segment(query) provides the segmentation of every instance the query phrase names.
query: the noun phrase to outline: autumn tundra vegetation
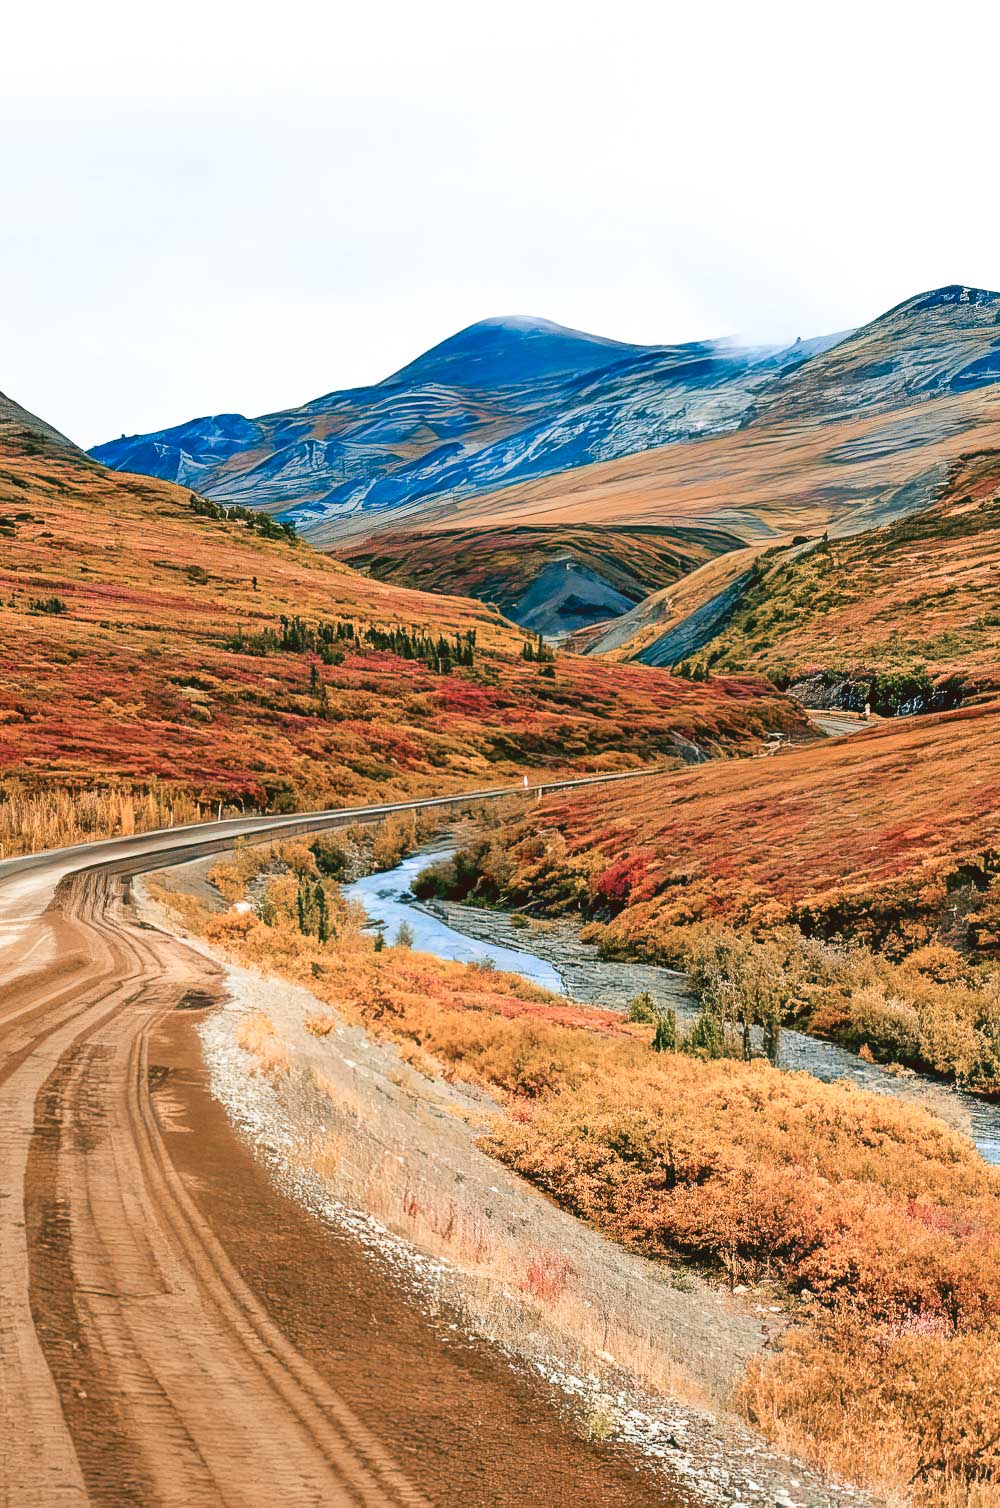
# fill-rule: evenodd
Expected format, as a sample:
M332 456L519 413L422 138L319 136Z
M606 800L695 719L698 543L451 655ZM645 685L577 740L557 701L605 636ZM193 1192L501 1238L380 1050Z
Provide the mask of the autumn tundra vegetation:
M666 1264L690 1264L732 1285L764 1286L785 1295L789 1322L780 1344L752 1364L732 1404L782 1447L880 1492L922 1503L987 1504L1000 1501L1000 1463L993 1402L1000 1380L1000 1174L983 1163L965 1137L917 1106L779 1071L765 1062L715 1056L707 1040L679 1044L640 1000L631 1016L555 998L516 976L437 960L371 937L331 876L344 871L350 836L243 850L212 872L225 897L255 896L253 909L209 913L192 898L168 896L190 927L233 960L305 985L318 1003L305 1026L321 1042L338 1022L355 1022L391 1040L406 1060L424 1073L455 1078L490 1090L498 1103L482 1145L494 1156L624 1247ZM294 1067L271 1021L257 1015L239 1026L249 1068L279 1079ZM398 822L381 857L416 837Z
M787 1021L887 1062L929 1069L977 1090L1000 1093L1000 888L997 743L1000 706L988 704L877 728L853 739L789 752L777 759L730 762L662 776L612 791L598 805L571 795L549 800L527 819L515 812L421 880L422 892L516 907L527 913L581 915L601 953L687 968L708 1002L738 1028L749 1018L767 1027Z
M997 688L1000 667L1000 614L997 607L996 575L1000 562L1000 449L964 453L948 467L935 500L928 507L878 527L836 539L819 533L791 549L779 542L755 555L751 580L719 633L700 648L693 662L721 674L754 669L770 675L780 686L797 685L828 705L833 688L844 688L841 703L861 710L867 700L878 714L892 715L902 708L944 709L975 693Z
M279 812L465 790L520 778L522 771L612 771L676 758L676 740L694 739L712 752L752 750L768 730L802 730L802 714L761 677L716 678L698 687L670 675L561 655L557 665L525 657L525 635L480 602L428 595L361 577L244 508L221 508L167 482L107 471L16 409L4 422L0 490L0 853L159 824L173 812L215 812L217 805Z
M765 1285L787 1304L788 1328L728 1401L785 1449L900 1499L953 1505L1000 1504L1000 1456L994 1402L1000 1380L1000 1183L962 1135L920 1109L776 1069L782 1029L791 1024L891 1066L934 1072L978 1093L1000 1094L1000 704L989 701L995 635L990 597L996 509L995 459L945 448L949 483L932 508L847 541L813 540L796 555L759 556L746 599L715 645L673 671L555 652L484 603L370 579L314 552L283 524L155 480L106 471L43 429L5 420L0 510L0 856L197 819L223 806L279 812L469 790L530 774L664 769L640 782L481 813L478 834L421 876L419 893L506 907L525 918L578 918L601 955L684 968L699 1000L697 1020L680 1022L642 996L623 1015L554 998L514 977L435 961L366 933L338 887L360 851L370 868L389 867L421 838L417 819L394 819L375 833L239 852L213 873L223 897L252 905L215 914L173 896L188 925L237 961L305 984L318 1002L306 1025L319 1043L344 1019L389 1039L415 1068L479 1085L497 1104L483 1144L494 1157L623 1247L667 1264L692 1264L734 1287ZM864 670L892 713L914 687L959 709L878 726L847 742L821 743L782 688L818 671L848 678ZM248 1065L276 1082L295 1068L274 1024L257 1015L238 1029ZM635 530L633 569L672 571L673 538L651 542ZM755 758L776 733L802 741L776 758ZM720 466L749 456L741 438L716 445ZM856 659L816 658L855 636ZM870 438L868 421L851 421L858 443ZM496 523L501 554L514 533Z

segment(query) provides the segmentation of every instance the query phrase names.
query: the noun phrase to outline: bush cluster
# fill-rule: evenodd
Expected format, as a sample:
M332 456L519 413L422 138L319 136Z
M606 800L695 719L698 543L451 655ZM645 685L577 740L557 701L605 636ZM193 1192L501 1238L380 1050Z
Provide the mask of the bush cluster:
M977 1484L1000 1485L1000 1467L992 1421L1000 1305L1000 1179L961 1136L917 1107L753 1063L702 1058L672 1051L672 1020L647 997L635 998L631 1025L614 1013L570 1005L514 976L435 960L400 947L377 949L330 880L322 882L337 937L301 931L296 910L304 877L312 887L321 879L313 852L300 843L283 848L283 871L267 879L268 915L232 912L199 921L206 934L240 959L302 982L340 1012L393 1039L410 1062L492 1088L506 1097L506 1111L487 1135L487 1148L566 1207L631 1249L656 1257L680 1254L740 1281L776 1280L801 1297L790 1342L750 1370L740 1398L746 1413L778 1441L876 1485L902 1487L926 1502L967 1501ZM704 938L695 966L707 997L733 969L752 982L760 962L732 940ZM275 864L273 855L245 850L234 873L215 876L230 892ZM920 960L929 977L954 971L948 956L937 952ZM322 1041L326 1022L318 1016L309 1028ZM775 1003L765 991L761 1011Z

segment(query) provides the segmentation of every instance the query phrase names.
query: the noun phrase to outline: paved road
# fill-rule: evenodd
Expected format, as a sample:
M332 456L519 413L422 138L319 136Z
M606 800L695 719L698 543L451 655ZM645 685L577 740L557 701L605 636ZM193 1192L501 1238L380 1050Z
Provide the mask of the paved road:
M456 806L509 793L492 789L470 795L281 818L246 818L106 842L4 862L0 873L0 1503L18 1508L89 1504L402 1504L529 1501L537 1486L545 1501L584 1504L667 1501L599 1447L585 1444L523 1397L524 1388L487 1357L447 1364L437 1341L425 1339L419 1378L440 1372L444 1399L420 1412L422 1438L409 1447L370 1409L352 1407L337 1376L344 1345L328 1333L305 1343L320 1283L315 1230L284 1206L209 1107L189 1021L219 997L218 967L178 941L137 921L129 901L130 876L220 850L240 836L275 837L333 827L398 811ZM375 1397L409 1387L385 1346L347 1369L375 1371ZM271 1233L241 1269L233 1230L244 1208L256 1208L250 1238L267 1225ZM391 1310L392 1298L382 1295L371 1336ZM361 1275L347 1284L343 1265L335 1273L357 1302ZM171 1072L172 1098L157 1097L158 1078ZM459 1432L459 1410L476 1422L472 1435ZM449 1459L449 1442L462 1436L463 1450Z

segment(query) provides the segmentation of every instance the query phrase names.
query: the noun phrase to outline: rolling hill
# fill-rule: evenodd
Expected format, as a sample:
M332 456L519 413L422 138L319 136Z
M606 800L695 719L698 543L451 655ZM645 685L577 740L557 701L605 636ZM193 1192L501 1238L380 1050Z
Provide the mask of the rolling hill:
M496 604L505 615L526 628L554 639L628 610L650 592L697 569L702 563L740 545L735 537L716 530L638 528L618 529L583 526L565 528L551 527L409 533L381 532L373 539L339 549L337 558L378 578L426 591L471 596Z
M670 929L702 921L754 928L762 937L791 922L817 938L855 937L882 943L891 932L897 954L925 944L936 931L954 942L988 894L991 913L997 909L997 847L1000 840L1000 702L885 724L848 739L818 743L767 758L727 762L617 785L598 806L575 793L547 798L538 813L516 815L487 837L477 896L495 898L500 883L505 901L537 911L579 908L593 917L615 918L618 937L652 958L663 958L671 943ZM470 866L462 871L470 886L476 872Z
M184 790L201 802L248 802L288 810L372 795L460 789L528 768L615 767L672 755L691 738L714 749L753 747L766 727L802 728L801 713L758 677L694 686L667 675L564 656L553 667L523 660L524 635L478 601L429 595L368 579L316 552L264 515L236 516L171 483L109 471L17 406L5 401L0 420L0 774L32 790L119 782Z
M767 674L810 706L861 709L868 701L877 712L940 710L969 695L1000 687L1000 450L966 453L950 465L945 483L929 506L890 523L841 538L813 537L793 546L747 547L704 565L672 587L659 590L620 618L576 632L570 642L579 651L663 667L687 661L721 672L752 669Z
M932 700L917 683L963 682L978 690L1000 686L1000 450L965 455L954 464L941 496L926 509L874 530L794 549L763 552L749 570L731 611L701 644L699 657L720 671L752 668L768 673L816 705L862 706L865 700L879 701L869 673L897 681L902 695L911 681L911 696L922 708ZM636 655L647 663L676 663L666 634ZM675 649L681 645L685 624L676 631Z

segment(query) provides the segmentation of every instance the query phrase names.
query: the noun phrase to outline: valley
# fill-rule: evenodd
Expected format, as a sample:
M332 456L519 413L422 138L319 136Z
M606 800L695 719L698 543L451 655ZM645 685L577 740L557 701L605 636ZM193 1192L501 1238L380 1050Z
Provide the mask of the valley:
M537 528L446 530L423 533L380 533L375 540L339 548L336 557L378 579L437 593L455 593L494 603L504 615L529 631L557 639L583 627L626 612L658 588L680 579L717 555L741 547L739 539L720 530L646 527L624 528L583 525L575 527L544 526Z
M760 677L739 677L701 689L675 678L566 655L556 667L524 660L525 635L495 612L469 598L432 596L364 578L282 531L216 515L194 495L170 484L107 471L11 407L2 436L0 596L0 770L7 777L0 806L0 843L7 854L33 822L70 825L36 844L51 847L75 838L73 800L96 807L95 790L135 796L128 822L148 808L154 824L172 804L181 818L227 806L284 810L427 790L460 790L538 770L612 769L678 755L695 738L715 747L754 747L768 729L806 730L801 713ZM627 750L621 732L623 715L631 727Z
M225 413L82 450L48 423L0 396L0 1092L7 1097L4 1246L0 1499L79 1503L259 1502L261 1481L292 1502L569 1503L993 1508L1000 1484L993 1402L999 1385L1000 826L1000 294L956 283L914 296L858 329L771 346L716 339L640 347L517 315L473 323L383 380L255 418Z

